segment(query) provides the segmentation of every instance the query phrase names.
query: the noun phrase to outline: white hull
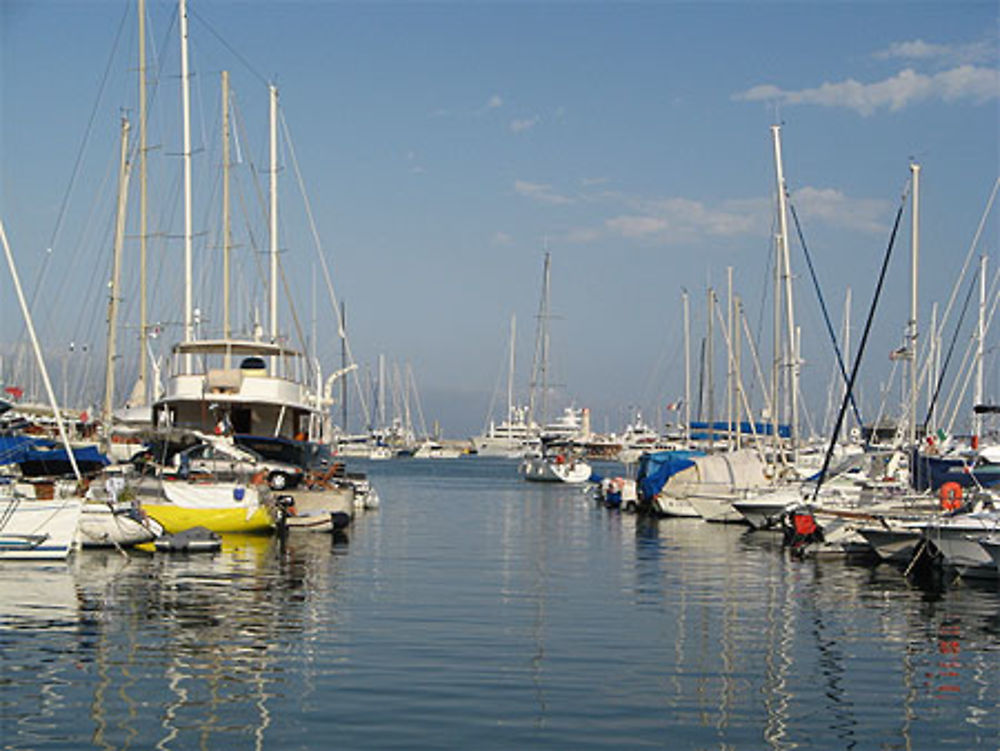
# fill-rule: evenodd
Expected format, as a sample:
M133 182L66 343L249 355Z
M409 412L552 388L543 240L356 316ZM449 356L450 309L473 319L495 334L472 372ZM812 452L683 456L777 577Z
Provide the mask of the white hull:
M923 536L919 529L907 528L896 525L890 525L882 527L861 527L859 532L882 561L904 563L911 560Z
M973 513L947 518L926 526L924 534L941 554L947 566L957 569L962 574L978 576L998 576L997 564L987 547L979 543L983 538L1000 533L1000 515L993 513L977 514Z
M787 488L782 488L769 491L752 491L747 493L745 497L733 501L732 505L754 529L772 529L780 526L785 513L793 507L801 503L801 494L797 489Z
M287 494L295 500L285 519L286 529L309 531L330 532L349 523L353 516L355 504L355 495L353 486L326 489L294 491Z
M686 499L678 498L661 493L653 499L652 504L654 512L662 516L695 518L699 518L699 514Z
M79 537L82 547L127 547L150 541L163 534L163 529L158 523L147 517L136 507L129 503L118 503L113 506L106 503L84 503L79 523Z
M79 499L32 500L6 497L0 499L0 559L65 560L75 546L83 502Z
M561 463L549 457L531 457L524 460L521 465L521 471L526 480L540 482L558 482L574 484L584 483L591 477L592 471L590 465L582 461L566 461Z
M706 521L718 523L745 523L746 519L734 506L731 498L712 496L697 496L693 495L686 498L687 501L698 514Z

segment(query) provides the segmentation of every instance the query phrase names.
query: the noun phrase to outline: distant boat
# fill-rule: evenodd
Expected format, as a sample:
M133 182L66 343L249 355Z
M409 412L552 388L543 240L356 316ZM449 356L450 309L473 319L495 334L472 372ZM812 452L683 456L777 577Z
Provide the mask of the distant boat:
M431 439L426 439L419 444L413 454L413 458L418 459L451 459L458 458L462 453L459 449L452 447L447 447L438 441Z
M547 482L577 484L587 482L593 474L591 466L584 460L560 453L554 453L541 456L527 457L522 461L520 468L525 480L537 482Z

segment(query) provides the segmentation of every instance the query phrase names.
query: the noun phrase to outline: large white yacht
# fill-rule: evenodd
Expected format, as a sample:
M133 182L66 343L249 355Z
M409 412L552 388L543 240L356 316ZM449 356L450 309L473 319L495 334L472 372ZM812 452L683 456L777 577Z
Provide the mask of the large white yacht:
M191 429L206 433L219 432L268 436L322 442L328 441L329 426L318 391L308 386L304 358L297 352L281 345L260 341L220 339L183 342L174 345L172 367L164 393L153 405L153 426Z
M538 425L528 420L526 407L514 407L509 418L502 421L498 424L491 420L487 430L472 439L478 455L511 458L519 458L531 453L536 453L540 450L539 429Z

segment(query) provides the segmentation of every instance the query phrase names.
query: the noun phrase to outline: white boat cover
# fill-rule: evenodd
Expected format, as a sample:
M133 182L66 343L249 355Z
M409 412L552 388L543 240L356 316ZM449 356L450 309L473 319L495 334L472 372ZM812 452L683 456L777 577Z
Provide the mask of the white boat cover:
M259 496L257 488L228 483L194 484L183 482L163 482L164 494L168 501L179 507L195 509L234 508L256 508L259 504Z
M703 456L695 456L690 459L694 464L670 477L662 490L668 494L677 497L716 492L728 493L737 490L762 487L768 485L768 481L764 473L765 465L757 453L751 449Z

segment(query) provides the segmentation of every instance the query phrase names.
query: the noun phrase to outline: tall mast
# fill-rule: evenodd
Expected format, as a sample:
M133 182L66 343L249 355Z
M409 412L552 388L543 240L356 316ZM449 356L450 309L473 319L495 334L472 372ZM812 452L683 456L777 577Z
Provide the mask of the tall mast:
M341 298L340 307L340 327L341 349L341 368L347 368L346 316L345 305L345 301ZM346 435L348 431L347 421L348 417L347 396L348 391L347 386L347 376L342 379L341 386L341 405L342 429Z
M190 112L190 91L188 49L188 17L186 7L186 0L179 0L179 24L181 40L181 68L183 131L183 150L184 214L184 342L190 342L194 339L192 292L193 273L192 252L192 190ZM185 373L191 373L191 354L185 354L184 367Z
M221 76L222 137L223 181L222 189L223 215L223 318L224 339L229 340L232 335L230 311L230 266L231 244L230 187L230 151L229 90L229 72L223 69ZM226 358L226 367L229 368L229 354Z
M707 293L707 318L704 361L705 384L707 388L708 446L708 452L714 451L715 435L714 371L714 319L716 301L714 288L709 287Z
M684 360L685 366L684 389L684 410L685 418L684 434L686 442L690 442L691 400L691 378L690 345L690 324L689 301L688 293L685 289L682 293L682 302L684 333Z
M270 189L270 317L271 339L273 343L278 341L278 305L277 301L278 279L278 225L277 176L277 108L278 94L276 86L270 85Z
M733 301L733 321L730 325L730 334L733 350L733 366L736 395L735 400L735 409L736 413L735 422L736 449L739 450L742 446L742 429L743 403L744 397L741 374L741 354L742 340L740 323L743 314L741 297L737 294ZM753 415L748 414L748 419L753 419Z
M510 329L509 358L507 384L507 411L508 439L510 439L510 427L513 423L513 380L515 368L515 352L516 330L516 314L512 314L511 318Z
M142 405L148 404L148 380L147 349L148 334L147 269L147 115L145 25L145 0L138 0L139 82L139 118L140 204L139 210L140 284L139 366L139 379L142 389Z
M63 419L57 403L50 378L45 364L27 303L2 221L0 219L0 244L2 244L18 300L36 359L53 412L61 439L66 450L74 474L78 482L82 479L76 460L75 455L70 446Z
M797 353L793 302L791 282L790 256L788 238L787 205L787 196L783 170L780 131L780 126L776 125L771 127L773 138L779 214L781 265L784 291L785 321L787 338L786 343L786 350L789 360L787 364L789 371L790 436L792 460L797 460L798 427L798 363L795 358Z
M104 407L102 416L106 431L110 430L115 390L115 370L114 363L116 350L117 324L119 302L122 248L124 239L129 173L128 150L129 121L123 117L121 129L120 165L119 178L119 191L113 254L113 267L110 288L108 320L108 335L106 359L105 390Z
M986 327L986 285L987 255L982 255L980 261L979 296L979 308L977 334L976 377L973 397L974 407L982 404L984 392L984 343ZM982 416L974 411L974 420L973 438L977 443L982 433Z
M550 254L546 246L543 270L543 281L537 323L535 348L529 398L529 423L534 422L538 391L541 391L541 417L540 424L545 425L547 421L548 380L547 380L549 336L548 332L550 275Z
M908 429L909 445L914 445L916 438L916 410L918 393L917 352L918 322L918 274L919 252L919 187L920 165L915 163L910 164L912 186L911 203L911 303L907 334L908 342L908 356L910 375L910 385L908 419Z
M727 301L726 340L728 353L727 360L726 414L727 426L727 447L730 451L734 448L736 437L733 426L734 400L734 354L732 350L733 336L733 266L728 266L727 271Z

